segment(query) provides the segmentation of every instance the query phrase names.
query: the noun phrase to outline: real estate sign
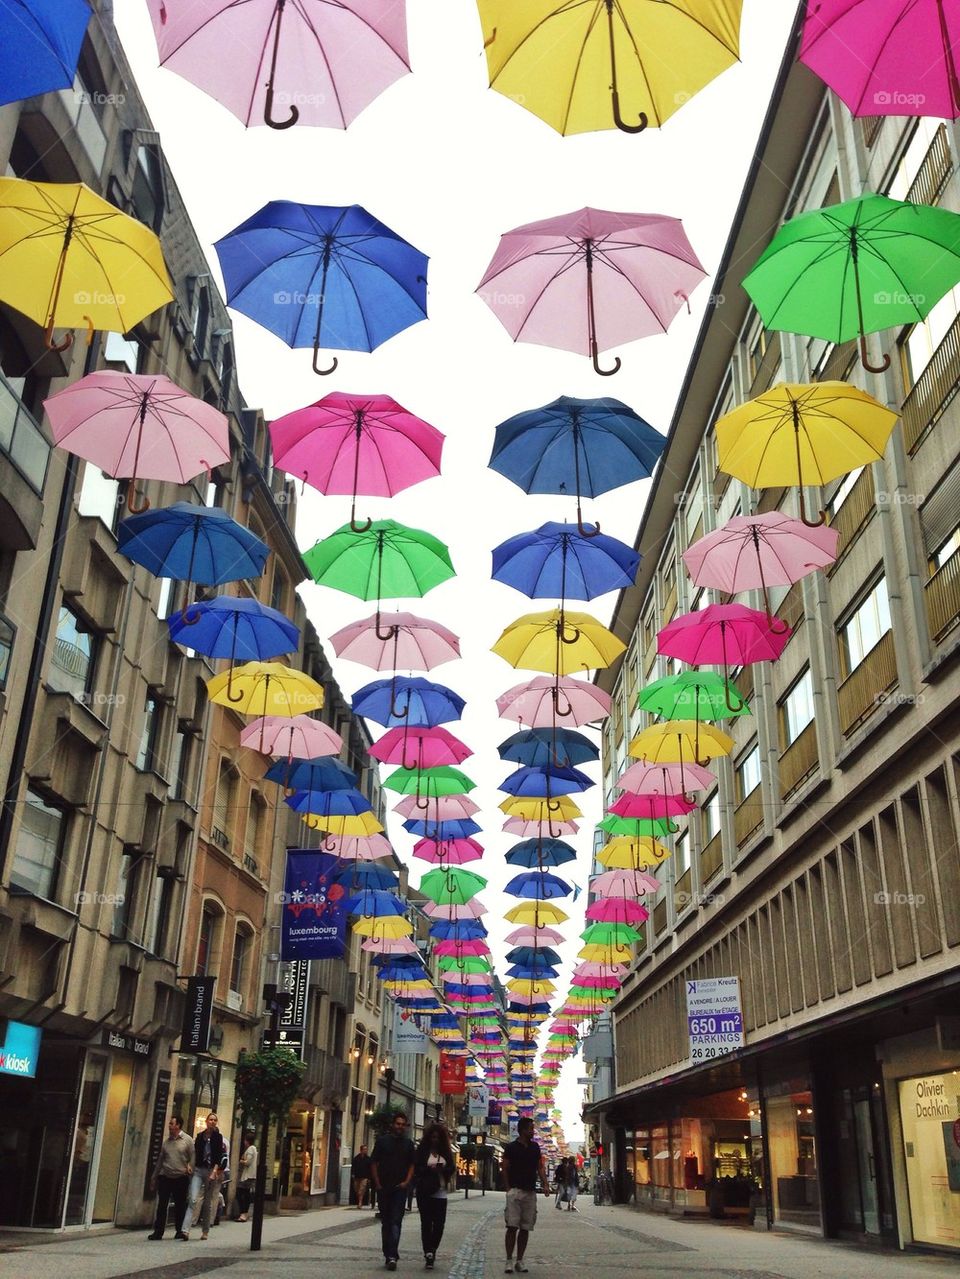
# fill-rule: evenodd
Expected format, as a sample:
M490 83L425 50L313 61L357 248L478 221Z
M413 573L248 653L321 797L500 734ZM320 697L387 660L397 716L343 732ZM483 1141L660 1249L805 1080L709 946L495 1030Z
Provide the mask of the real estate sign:
M708 1061L731 1052L745 1045L740 997L739 977L731 976L686 981L686 991L691 1062Z

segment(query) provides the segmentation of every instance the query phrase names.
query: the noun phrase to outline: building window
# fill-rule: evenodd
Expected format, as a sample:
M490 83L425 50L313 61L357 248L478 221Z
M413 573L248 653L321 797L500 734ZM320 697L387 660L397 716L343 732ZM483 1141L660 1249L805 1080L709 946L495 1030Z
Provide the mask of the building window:
M690 866L690 851L689 830L687 829L676 835L674 839L673 861L674 865L675 881L679 879Z
M0 614L0 689L5 688L9 671L9 666L16 634L16 628L6 617Z
M232 766L226 759L221 761L213 814L212 838L214 843L225 849L230 848L232 823L235 819L235 811L236 781Z
M944 566L954 555L960 547L960 526L958 526L936 550L931 554L929 564L931 575Z
M51 898L55 888L65 840L67 820L64 810L47 802L35 791L27 789L11 872L11 885L41 897Z
M55 691L68 692L81 701L87 701L92 686L96 655L96 640L90 633L83 630L79 617L67 605L61 605L53 653L48 673L48 683Z
M703 822L703 836L705 845L720 832L720 802L719 791L715 791L704 805L702 810Z
M121 491L119 481L108 476L91 463L86 463L84 468L79 497L78 507L80 516L92 516L98 518L111 532L115 531L121 504Z
M196 974L202 976L209 976L215 964L215 948L218 919L218 913L210 906L205 906L202 913L198 944L196 968Z
M187 799L187 781L189 770L192 736L182 730L178 730L174 737L171 757L167 775L169 779L169 796L174 799Z
M130 936L130 930L140 872L143 862L142 856L135 856L125 852L121 856L116 883L113 919L111 930L113 936L126 939Z
M276 565L272 584L271 607L282 613L285 613L287 597L287 582L286 575L280 567Z
M159 578L159 593L156 612L158 620L166 620L176 608L175 602L177 583L173 578Z
M195 292L194 297L191 329L193 334L195 350L201 358L205 357L210 315L210 304L208 287L199 280L194 280L194 286Z
M258 873L258 862L265 823L266 802L258 793L252 792L247 812L245 836L244 861L246 868L254 874Z
M746 338L745 349L747 362L748 382L752 383L756 377L767 348L767 333L758 317Z
M793 743L814 719L814 710L812 676L808 666L802 674L793 684L780 703L780 728L782 748L785 749Z
M736 780L737 802L741 802L755 790L760 784L761 778L760 751L758 745L754 745L747 755L743 757L736 767Z
M840 628L839 634L841 654L844 675L848 675L857 668L891 628L888 596L885 579L881 577Z
M158 760L157 753L162 717L162 707L157 697L149 692L146 697L144 722L135 763L139 771L158 771Z
M862 466L856 468L843 477L832 494L827 504L827 513L832 518L839 510L857 482L864 468Z
M231 966L230 989L235 992L243 994L246 976L247 960L249 949L249 931L242 926L238 926L235 933Z
M135 213L137 218L158 233L164 217L164 187L159 148L153 144L140 144L137 153L137 162L133 180L132 193Z
M172 910L173 895L175 880L170 874L158 874L154 890L145 942L147 947L155 955L164 956L167 949L167 933Z
M899 348L905 389L908 393L917 382L960 313L960 286L955 286L936 303L923 321L910 327L899 340Z

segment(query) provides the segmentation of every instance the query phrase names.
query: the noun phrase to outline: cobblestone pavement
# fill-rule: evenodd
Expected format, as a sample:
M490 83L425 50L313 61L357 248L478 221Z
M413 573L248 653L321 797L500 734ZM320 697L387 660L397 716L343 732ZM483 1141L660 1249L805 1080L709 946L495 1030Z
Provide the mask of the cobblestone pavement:
M620 1279L629 1275L648 1279L874 1279L956 1279L960 1269L956 1259L933 1255L878 1252L786 1233L767 1233L705 1221L675 1220L615 1207L596 1207L583 1196L578 1214L554 1210L551 1200L540 1198L538 1227L532 1235L525 1260L533 1279L560 1279L579 1274L585 1279ZM263 1250L249 1253L249 1227L225 1222L202 1244L196 1234L190 1242L147 1243L145 1230L76 1234L41 1242L9 1233L0 1236L0 1279L191 1279L195 1276L232 1279L359 1279L384 1274L378 1222L371 1212L337 1208L265 1220ZM491 1279L504 1273L502 1194L451 1198L445 1236L434 1274L452 1279ZM405 1217L398 1274L424 1274L416 1212Z

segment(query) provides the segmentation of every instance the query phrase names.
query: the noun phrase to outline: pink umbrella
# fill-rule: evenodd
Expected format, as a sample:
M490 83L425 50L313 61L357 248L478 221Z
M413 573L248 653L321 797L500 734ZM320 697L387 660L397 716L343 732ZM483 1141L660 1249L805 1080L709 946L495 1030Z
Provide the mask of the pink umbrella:
M634 902L620 898L607 898L595 902L587 909L586 918L591 921L632 924L643 923L650 916L646 908Z
M529 945L538 946L544 943L553 944L558 944L565 941L565 936L555 929L545 926L537 928L526 925L513 930L506 936L505 941L512 945Z
M463 904L429 902L422 907L423 913L435 918L454 920L473 918L478 918L487 913L487 908L475 899Z
M470 957L481 957L490 954L490 946L480 938L460 941L446 940L437 942L432 949L437 956Z
M577 985L586 987L587 990L619 990L623 983L619 977L577 977Z
M773 630L769 614L737 604L710 605L701 610L679 616L657 633L658 653L677 658L691 665L718 665L722 667L725 681L729 665L742 665L779 658L791 634L789 626L781 631ZM735 713L739 708L729 704L729 689L727 693L728 708Z
M638 762L627 769L615 783L623 791L640 795L675 795L692 790L709 789L716 781L716 775L704 767L693 763L653 764Z
M613 368L605 371L598 364L599 352L640 337L666 332L674 316L706 274L678 219L657 215L586 209L518 227L504 235L477 291L514 339L591 355L596 372L605 376L618 372L621 362L618 357Z
M407 769L422 769L459 763L473 754L472 750L443 727L413 727L405 725L389 730L369 748L369 754L374 758L388 764L398 764Z
M334 391L317 402L276 419L270 425L275 464L325 494L351 494L351 528L359 532L370 528L370 519L359 525L354 518L357 494L390 497L408 487L439 474L444 435L435 428L415 416L386 395L354 395Z
M405 796L393 809L403 817L437 822L471 817L479 811L479 805L467 795L453 795L430 797L426 810L419 804L415 795Z
M369 836L337 836L331 835L324 841L324 849L335 853L340 861L373 861L393 856L393 849L388 839L379 833Z
M414 846L412 852L414 856L429 862L452 866L465 864L483 858L484 848L473 839L465 838L442 841L436 841L424 838L419 840Z
M640 795L628 792L619 797L607 810L617 816L634 819L653 820L687 814L696 808L696 804L688 799L682 794L667 795L645 794Z
M387 87L410 70L407 51L405 4L385 4L380 0L300 0L286 5L282 0L194 0L186 5L164 0L147 0L161 62L218 100L247 126L265 123L274 129L286 129L299 121L312 126L344 128ZM274 106L288 111L284 119L274 117Z
M571 724L579 726L609 716L611 707L611 696L594 685L571 677L540 676L511 688L496 700L500 717L515 720L530 727L552 727L558 719L569 720Z
M399 937L391 939L386 938L378 939L372 939L362 942L361 950L378 953L399 954L420 954L419 950L415 942L409 937Z
M960 117L960 83L957 76L960 63L960 9L941 0L851 0L820 0L808 6L799 58L836 92L855 116L920 116L952 118Z
M183 484L202 472L230 460L228 419L213 406L187 393L164 376L103 371L89 374L43 402L51 424L54 441L116 478L131 478L126 501L130 512L145 512L150 502L134 505L136 479L165 480Z
M549 821L544 823L533 820L529 821L516 817L508 818L503 824L502 830L508 833L516 835L521 838L542 838L546 836L553 838L577 833L579 829L578 823L574 821Z
M427 670L460 657L459 638L451 631L435 622L407 612L380 612L381 634L390 633L385 641L377 635L377 615L349 625L332 635L330 640L337 655L377 670Z
M610 975L622 977L629 971L629 965L624 963L607 965L591 961L584 961L577 965L573 973L573 977Z
M590 892L608 897L621 897L634 898L649 893L656 893L660 887L660 881L645 872L617 869L602 873L592 878L589 885Z
M491 978L489 974L481 973L462 973L446 970L441 975L442 982L490 988L491 984Z
M327 755L339 754L343 746L342 738L326 724L305 714L289 718L278 716L269 716L258 718L245 727L239 736L240 744L276 758L299 759L312 759Z

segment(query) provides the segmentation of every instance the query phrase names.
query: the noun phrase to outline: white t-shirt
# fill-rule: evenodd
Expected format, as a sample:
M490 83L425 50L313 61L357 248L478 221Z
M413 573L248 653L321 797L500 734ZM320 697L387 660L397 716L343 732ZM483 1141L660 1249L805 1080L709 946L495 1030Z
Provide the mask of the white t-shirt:
M437 1170L441 1177L441 1181L440 1188L430 1197L445 1199L448 1197L445 1180L446 1162L444 1155L435 1154L431 1153L427 1159L427 1167Z

